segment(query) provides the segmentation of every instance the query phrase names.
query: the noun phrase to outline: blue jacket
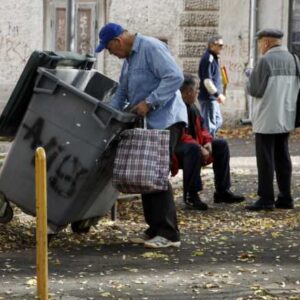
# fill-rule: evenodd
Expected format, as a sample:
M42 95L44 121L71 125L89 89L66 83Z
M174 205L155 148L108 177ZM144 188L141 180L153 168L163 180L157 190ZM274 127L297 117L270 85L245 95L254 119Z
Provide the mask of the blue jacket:
M207 49L203 55L200 60L198 73L200 81L200 92L198 98L199 100L203 101L208 100L212 101L216 99L221 92L222 94L222 86L220 70L218 59L218 57L212 52L208 49ZM204 80L206 79L211 79L217 89L217 93L213 95L209 93L204 85Z
M151 104L154 109L147 114L147 128L164 129L178 122L183 122L188 123L187 110L180 93L179 89L183 81L183 76L182 72L175 61L166 45L160 41L154 38L144 36L138 33L135 38L131 54L124 62L121 73L118 89L113 97L111 105L116 108L122 110L127 102L132 107L140 102L145 100Z

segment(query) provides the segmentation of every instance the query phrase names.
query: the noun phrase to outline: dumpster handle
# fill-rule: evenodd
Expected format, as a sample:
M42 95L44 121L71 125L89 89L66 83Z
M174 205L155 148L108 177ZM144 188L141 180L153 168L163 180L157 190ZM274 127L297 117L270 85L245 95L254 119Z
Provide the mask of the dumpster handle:
M97 103L95 106L93 113L92 111L92 116L99 124L102 128L106 128L107 126L110 122L112 118L113 114L113 112L111 112L102 108L100 103Z
M59 81L58 79L55 79L51 77L52 81L52 86L48 88L43 88L38 86L41 85L42 85L42 79L45 77L41 74L40 73L38 77L37 77L34 89L34 92L41 93L50 94L54 94L55 91L58 85Z
M51 94L53 94L57 86L57 84L54 89L37 88L34 88L34 91L38 93Z

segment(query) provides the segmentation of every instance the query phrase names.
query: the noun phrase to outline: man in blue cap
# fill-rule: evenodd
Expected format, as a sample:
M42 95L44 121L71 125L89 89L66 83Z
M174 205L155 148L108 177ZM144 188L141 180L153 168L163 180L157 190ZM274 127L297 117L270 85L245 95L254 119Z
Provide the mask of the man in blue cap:
M181 97L179 89L183 81L183 74L171 54L166 44L154 38L145 36L139 33L133 34L124 29L121 25L113 23L108 23L100 30L99 35L100 42L96 49L96 53L106 49L110 52L109 53L125 60L122 68L118 87L110 105L122 111L127 103L138 116L147 118L147 127L157 129L166 129L170 130L170 151L172 155L183 130L187 123L187 112L186 107ZM145 219L149 227L145 232L145 247L157 248L170 247L180 247L180 238L177 223L176 208L174 203L172 187L169 182L168 190L149 194L142 194L142 200Z
M296 68L295 59L293 56L282 43L283 31L276 29L268 28L260 31L256 34L259 50L262 55L252 72L247 86L248 92L253 98L252 102L251 117L253 128L255 134L256 152L258 175L258 193L259 199L253 204L245 208L252 211L271 210L275 207L283 209L291 209L294 207L293 200L291 193L291 183L292 165L288 146L289 132L295 128L296 102L299 89L299 80L296 74ZM275 170L279 193L275 202L273 184L274 174Z
M106 49L109 42L112 41L118 37L125 31L121 25L113 23L108 23L100 30L99 35L99 40L100 40L99 44L96 48L96 53L100 53L102 50Z

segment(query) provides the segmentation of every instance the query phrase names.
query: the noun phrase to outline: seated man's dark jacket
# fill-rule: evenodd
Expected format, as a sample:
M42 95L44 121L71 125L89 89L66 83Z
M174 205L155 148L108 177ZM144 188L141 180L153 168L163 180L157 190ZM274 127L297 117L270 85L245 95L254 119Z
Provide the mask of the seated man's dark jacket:
M200 113L196 105L192 104L193 105L186 104L188 113L188 119L189 123L188 128L185 128L182 134L180 141L182 143L191 143L198 144L202 146L208 143L212 143L213 138L207 130L202 128L203 121L201 117ZM178 157L173 154L172 161L171 173L173 177L177 174L180 167L180 163ZM214 160L211 156L206 162L205 165L209 164Z

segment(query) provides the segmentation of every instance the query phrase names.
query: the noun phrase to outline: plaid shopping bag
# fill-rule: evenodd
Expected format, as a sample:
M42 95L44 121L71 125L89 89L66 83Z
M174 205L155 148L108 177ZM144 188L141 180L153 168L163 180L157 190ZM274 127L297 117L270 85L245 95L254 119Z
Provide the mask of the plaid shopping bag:
M113 177L112 181L114 186L121 192L126 193L149 193L157 191L168 190L168 185L169 163L170 162L169 151L169 140L170 138L168 130L134 128L126 130L121 133L121 139L118 146L113 169Z

